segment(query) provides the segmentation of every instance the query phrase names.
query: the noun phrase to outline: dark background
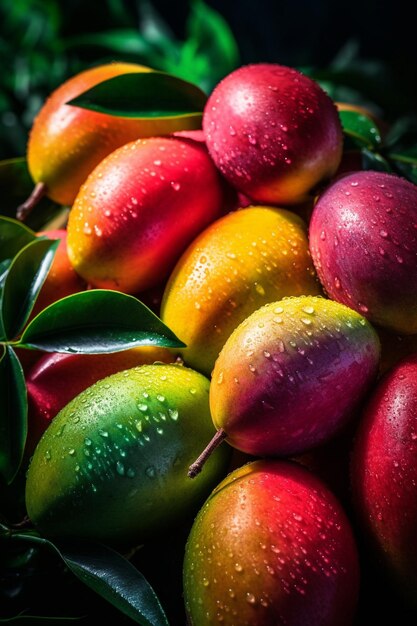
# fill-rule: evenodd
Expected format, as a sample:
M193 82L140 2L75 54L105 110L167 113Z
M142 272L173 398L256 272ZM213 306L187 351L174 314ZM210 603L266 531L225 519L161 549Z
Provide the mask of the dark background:
M326 68L335 64L355 73L352 92L352 75L347 79L349 90L330 94L345 100L369 102L381 116L391 120L417 111L417 49L414 19L404 2L379 2L367 0L340 3L333 0L207 0L207 4L224 16L237 42L239 53L235 65L261 61L276 62L302 68ZM28 130L36 113L49 93L67 78L89 65L114 59L137 61L174 73L176 54L164 48L162 62L147 50L141 55L134 48L129 51L82 43L83 37L111 31L134 31L145 38L145 44L158 47L161 33L174 41L178 51L189 36L187 22L191 0L0 0L0 159L24 154ZM226 73L233 69L226 61L208 56L212 75L205 78L184 75L184 67L179 69L179 74L200 84L207 92ZM148 30L144 29L144 14L148 15ZM149 30L149 8L152 15L152 24ZM210 47L213 42L206 40L202 46Z
M208 4L221 12L230 25L238 41L243 62L272 61L293 65L327 65L345 43L354 39L358 42L363 57L381 59L391 68L416 86L417 50L415 22L410 12L410 3L400 2L380 2L369 0L340 2L327 0L208 0ZM179 32L183 26L187 11L187 1L171 2L164 0L155 0L155 4Z

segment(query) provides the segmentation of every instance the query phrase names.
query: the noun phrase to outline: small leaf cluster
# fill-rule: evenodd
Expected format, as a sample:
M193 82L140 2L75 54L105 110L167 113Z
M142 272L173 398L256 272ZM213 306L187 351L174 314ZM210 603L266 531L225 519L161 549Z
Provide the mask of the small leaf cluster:
M146 306L134 297L119 292L100 289L81 292L56 301L28 322L36 300L52 264L59 241L38 236L24 224L8 217L0 216L0 488L4 488L18 478L24 454L28 425L28 408L24 372L17 352L22 349L36 349L51 352L96 354L120 351L143 345L178 347L184 345ZM136 622L145 626L167 626L166 617L154 592L142 575L121 555L102 545L67 546L62 548L41 537L35 530L15 530L6 522L0 525L0 550L6 556L17 546L18 553L26 543L53 551L80 580ZM26 615L16 619L23 623L32 618Z
M371 115L365 112L342 110L339 114L345 136L345 150L356 150L361 153L362 163L362 169L388 172L403 176L417 185L417 126L413 119L405 118L398 120L386 133L382 133L380 126Z
M3 67L9 68L0 75L0 158L22 154L27 142L27 134L35 117L46 97L69 77L88 67L122 57L127 61L143 64L175 75L199 85L207 94L220 79L239 65L239 53L237 43L227 23L220 14L201 0L191 0L184 40L178 38L149 1L130 3L123 0L103 0L99 13L93 6L73 0L17 0L11 3L7 0L0 0L0 21L3 35L0 44L0 53ZM80 35L80 18L84 27Z

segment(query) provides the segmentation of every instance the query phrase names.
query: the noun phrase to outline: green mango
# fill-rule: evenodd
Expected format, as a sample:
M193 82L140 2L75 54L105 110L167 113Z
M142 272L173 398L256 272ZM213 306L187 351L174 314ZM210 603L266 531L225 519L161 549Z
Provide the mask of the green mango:
M115 543L141 542L183 520L189 514L194 514L210 491L223 475L228 463L227 445L213 454L201 476L194 480L187 478L187 469L205 443L215 432L209 412L209 381L202 375L181 365L153 364L134 368L109 376L85 390L58 413L38 444L29 468L26 487L26 504L29 517L42 533L52 536L92 539Z

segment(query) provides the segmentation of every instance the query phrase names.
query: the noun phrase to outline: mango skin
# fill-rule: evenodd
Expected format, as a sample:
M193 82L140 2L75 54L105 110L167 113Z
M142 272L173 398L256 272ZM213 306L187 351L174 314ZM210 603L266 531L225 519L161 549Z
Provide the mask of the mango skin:
M125 73L151 72L152 68L130 63L111 63L86 70L71 78L54 91L41 109L35 120L29 137L27 157L30 172L35 183L42 181L47 185L47 195L56 202L66 205L72 205L80 187L94 167L106 156L120 146L137 138L168 134L177 130L198 128L202 122L199 117L176 118L160 120L148 119L137 120L126 118L120 118L65 104L70 100L103 81Z
M396 333L409 335L417 333L417 275L416 266L417 244L417 186L403 178L382 172L365 171L352 173L339 179L327 188L316 203L310 224L310 250L320 280L329 297L358 311L374 323Z
M281 456L301 453L329 439L343 427L375 377L378 369L380 346L378 336L367 320L356 312L338 303L318 297L307 296L283 299L279 302L268 304L253 313L233 332L225 344L215 364L210 392L210 405L213 421L217 429L223 428L231 445L247 453L262 456Z
M290 462L268 460L251 463L233 472L213 491L196 518L187 542L184 563L184 598L190 626L206 626L220 623L226 626L326 626L348 626L352 624L358 593L359 570L357 549L349 523L340 505L330 491L315 477L306 470Z
M68 225L68 252L70 260L77 272L95 287L115 289L133 294L157 286L167 277L185 248L207 226L220 215L223 202L223 190L220 177L203 144L187 139L154 137L127 144L109 155L91 174L81 189L70 213Z
M26 376L26 383L28 402L28 436L26 444L26 452L31 453L51 421L61 409L80 393L99 380L117 372L145 364L151 364L157 361L168 363L175 361L174 352L162 347L144 346L116 353L94 355L82 354L64 354L58 353L44 354L29 371Z
M219 352L236 326L263 304L281 299L285 296L315 295L320 293L320 286L313 270L304 223L298 216L286 210L269 207L249 207L227 215L212 224L196 238L179 260L169 280L164 293L161 310L162 319L188 346L181 352L187 364L206 375L210 375Z
M417 566L417 548L415 538L417 519L417 468L416 464L417 450L417 353L403 359L392 368L379 383L368 403L358 430L351 460L352 494L354 503L368 542L401 593L416 606Z
M114 543L141 542L150 536L168 529L194 511L221 476L227 465L229 451L220 449L209 461L204 475L193 481L187 479L187 467L193 461L205 441L213 435L208 403L209 381L202 375L179 365L155 364L126 370L101 380L75 398L56 416L38 444L29 468L26 490L26 504L29 517L43 534L54 536L93 539Z
M217 166L228 181L236 188L257 203L280 205L291 205L305 201L312 190L322 181L332 176L337 169L342 155L342 130L336 107L332 101L316 82L294 69L276 64L255 64L239 68L224 78L213 91L206 104L203 115L203 128L210 153Z

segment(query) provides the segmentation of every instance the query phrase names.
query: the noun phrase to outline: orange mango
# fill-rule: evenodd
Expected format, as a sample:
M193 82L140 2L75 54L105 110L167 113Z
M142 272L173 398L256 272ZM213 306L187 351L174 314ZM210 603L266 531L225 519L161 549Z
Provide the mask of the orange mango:
M52 93L36 118L30 134L27 157L30 172L35 183L43 182L46 186L46 195L62 205L72 205L81 185L96 165L117 148L137 138L168 134L178 130L199 128L201 121L200 116L163 119L137 119L117 117L65 104L70 100L103 81L125 73L152 72L152 68L130 63L110 63L81 72L64 83Z
M311 295L319 294L320 290L309 254L305 223L301 218L290 211L269 207L256 206L243 209L229 214L213 223L190 245L178 262L168 282L163 298L161 310L161 318L188 346L182 350L183 359L191 366L209 376L220 351L232 331L247 317L262 305L279 300L286 296Z

